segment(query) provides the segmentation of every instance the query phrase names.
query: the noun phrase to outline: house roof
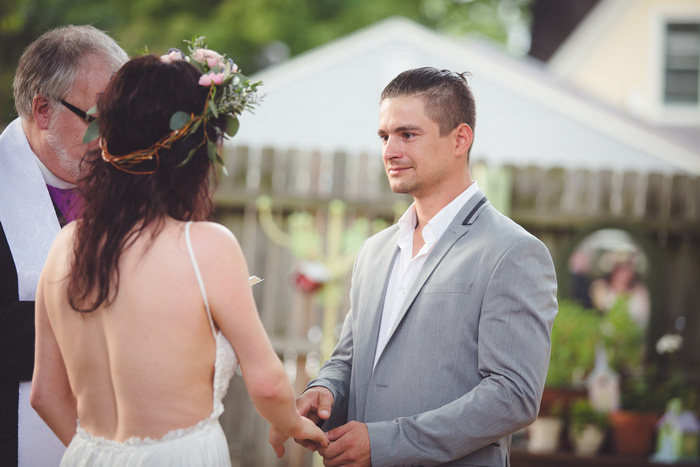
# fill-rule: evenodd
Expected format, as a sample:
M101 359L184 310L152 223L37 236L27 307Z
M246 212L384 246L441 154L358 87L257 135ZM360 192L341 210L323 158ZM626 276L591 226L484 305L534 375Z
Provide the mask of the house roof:
M465 42L447 37L404 18L394 17L379 22L257 73L251 78L262 80L263 102L253 115L243 114L241 129L234 141L240 145L326 151L341 151L351 154L381 154L381 144L377 136L379 96L384 86L400 72L411 68L429 66L471 72L470 84L476 98L477 120L472 160L496 166L503 165L579 168L583 169L700 174L700 154L669 139L659 132L606 107L555 78L541 63L531 58L515 59L489 44L478 41Z

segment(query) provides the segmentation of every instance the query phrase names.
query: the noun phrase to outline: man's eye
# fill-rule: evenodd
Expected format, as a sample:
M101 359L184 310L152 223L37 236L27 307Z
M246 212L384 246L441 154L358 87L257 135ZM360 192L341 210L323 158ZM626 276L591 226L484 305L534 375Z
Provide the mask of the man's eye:
M411 133L403 133L403 138L406 139L412 139L415 135Z
M386 135L379 135L379 138L384 142L386 142L388 140L388 136Z

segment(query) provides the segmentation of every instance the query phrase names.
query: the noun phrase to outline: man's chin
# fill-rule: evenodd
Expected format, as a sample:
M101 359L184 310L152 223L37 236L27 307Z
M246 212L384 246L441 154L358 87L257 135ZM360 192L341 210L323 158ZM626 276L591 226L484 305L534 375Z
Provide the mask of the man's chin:
M80 170L78 166L74 164L70 163L69 164L61 163L62 174L55 174L65 181L72 184L76 184L80 176Z
M404 184L390 184L390 187L393 192L399 194L408 194L412 191L411 187L409 187Z

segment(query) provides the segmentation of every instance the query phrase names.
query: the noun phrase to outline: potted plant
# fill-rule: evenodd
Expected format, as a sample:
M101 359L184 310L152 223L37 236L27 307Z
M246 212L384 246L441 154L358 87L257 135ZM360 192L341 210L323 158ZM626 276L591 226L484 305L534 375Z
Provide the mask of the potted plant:
M622 385L622 405L621 409L610 414L612 429L613 440L616 452L627 455L636 456L648 456L652 451L656 423L663 412L664 397L659 394L660 388L655 382L654 370L650 368L641 375L627 378Z
M577 455L595 455L600 448L610 425L610 421L607 413L597 411L592 406L588 399L578 399L572 405L569 414L569 424L568 429L571 442Z
M567 438L562 433L565 424L563 416L570 408L574 401L587 397L585 378L594 366L596 343L602 339L600 324L601 316L598 311L585 308L575 301L563 300L559 302L559 311L554 323L551 338L551 353L546 381L538 418L528 429L528 450L538 452L550 452L556 450L561 440L566 446Z
M573 301L563 300L559 302L559 310L553 326L551 337L552 348L545 386L550 387L568 387L582 385L585 376L594 366L596 344L602 339L601 324L602 317L597 310L587 309Z
M660 393L660 387L655 368L645 364L644 342L645 332L633 319L627 310L627 301L621 296L606 314L602 325L606 349L610 357L611 366L621 377L620 391L621 401L620 409L610 413L613 442L617 453L634 456L645 456L651 453L655 424L663 411L666 401Z
M562 416L563 410L563 405L561 401L557 401L551 404L548 414L540 414L537 418L527 429L528 440L527 441L527 451L542 453L556 451L558 447L564 423Z
M547 376L545 382L545 388L541 405L541 413L547 415L551 410L551 405L558 402L563 403L563 410L567 411L575 400L586 397L585 377L594 368L596 344L602 340L601 325L601 315L596 310L586 309L575 301L562 300L559 304L559 311L554 323L551 338L551 352Z

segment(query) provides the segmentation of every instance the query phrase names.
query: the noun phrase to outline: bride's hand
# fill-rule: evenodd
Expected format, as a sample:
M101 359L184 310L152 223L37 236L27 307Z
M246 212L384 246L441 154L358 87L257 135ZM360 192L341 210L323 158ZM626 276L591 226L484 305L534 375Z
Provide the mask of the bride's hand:
M309 440L318 447L326 447L330 444L327 435L312 421L305 417L300 417L300 423L291 433L285 433L273 425L270 430L269 441L279 459L285 454L284 442L290 437L300 440Z
M302 422L300 430L296 433L289 433L297 440L308 440L315 443L316 447L326 447L330 444L326 433L321 430L313 421L305 417L301 417Z
M281 458L285 452L284 443L289 437L276 427L271 425L269 437L269 441L278 458Z

